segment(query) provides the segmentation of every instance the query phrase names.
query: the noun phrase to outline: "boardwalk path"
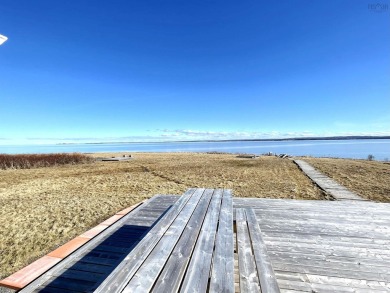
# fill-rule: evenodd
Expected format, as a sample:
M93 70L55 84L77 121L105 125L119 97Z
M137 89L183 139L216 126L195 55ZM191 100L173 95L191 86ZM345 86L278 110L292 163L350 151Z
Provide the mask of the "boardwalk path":
M367 200L354 193L347 189L347 188L336 182L332 179L318 171L313 167L309 164L304 161L300 160L293 160L305 174L313 181L323 190L328 194L337 200Z

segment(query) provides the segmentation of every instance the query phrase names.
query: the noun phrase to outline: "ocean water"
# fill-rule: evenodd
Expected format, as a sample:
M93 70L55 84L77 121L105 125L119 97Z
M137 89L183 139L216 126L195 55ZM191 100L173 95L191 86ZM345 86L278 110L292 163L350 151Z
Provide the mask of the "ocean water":
M376 160L385 160L390 159L390 139L358 139L354 140L305 140L299 141L295 140L287 141L238 141L216 142L172 142L150 143L121 143L99 144L69 144L47 145L0 145L0 153L18 154L23 153L59 153L64 152L68 153L75 152L89 153L104 152L210 152L215 151L220 152L261 154L269 152L280 154L287 154L297 156L305 155L319 157L334 157L345 158L366 159L369 154L373 154Z

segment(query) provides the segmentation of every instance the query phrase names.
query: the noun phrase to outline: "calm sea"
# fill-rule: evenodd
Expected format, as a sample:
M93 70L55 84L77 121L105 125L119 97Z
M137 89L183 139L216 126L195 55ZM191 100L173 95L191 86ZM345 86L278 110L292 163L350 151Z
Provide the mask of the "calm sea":
M376 160L385 160L390 159L390 139L366 139L362 140L325 140L285 141L239 141L217 142L175 142L153 143L123 143L101 144L73 144L51 145L20 145L0 146L0 153L18 154L19 153L43 153L76 152L90 153L101 152L210 152L214 151L234 153L244 153L261 154L271 152L278 154L286 154L299 156L304 155L319 157L337 157L362 159L366 159L369 154L373 154Z

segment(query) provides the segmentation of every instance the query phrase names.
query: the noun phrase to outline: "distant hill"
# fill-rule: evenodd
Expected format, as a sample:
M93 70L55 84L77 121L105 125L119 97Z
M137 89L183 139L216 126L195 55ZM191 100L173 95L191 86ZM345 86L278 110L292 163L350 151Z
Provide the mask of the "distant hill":
M212 142L221 141L280 141L301 140L345 140L366 139L390 139L390 136L333 136L329 137L303 137L283 138L262 139L249 139L219 140L205 140L208 141Z
M174 141L155 141L145 142L141 141L127 142L113 142L115 141L107 142L97 142L77 143L71 142L73 143L58 143L58 145L79 144L113 144L111 143L119 144L124 143L122 144L137 143L164 143L187 142L218 142L241 141L294 141L317 140L344 140L367 139L390 139L390 136L333 136L329 137L297 137L287 138L253 139L236 139L214 140L196 140Z

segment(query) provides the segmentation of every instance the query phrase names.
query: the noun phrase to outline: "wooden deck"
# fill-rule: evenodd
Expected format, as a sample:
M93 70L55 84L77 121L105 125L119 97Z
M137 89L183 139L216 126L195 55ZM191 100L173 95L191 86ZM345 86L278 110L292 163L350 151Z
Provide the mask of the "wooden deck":
M24 288L21 292L204 292L361 292L390 292L390 205L363 201L313 201L247 198L232 198L227 190L214 190L192 189L183 196L155 196L130 213Z
M254 209L281 292L390 292L390 204L355 201L313 201L295 200L234 198L234 208L245 208L250 207Z
M325 175L320 172L306 162L301 160L293 160L303 172L316 184L326 193L332 197L337 200L366 200L357 194L351 191L342 185Z

